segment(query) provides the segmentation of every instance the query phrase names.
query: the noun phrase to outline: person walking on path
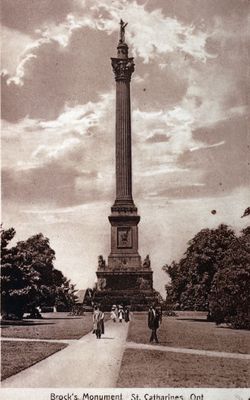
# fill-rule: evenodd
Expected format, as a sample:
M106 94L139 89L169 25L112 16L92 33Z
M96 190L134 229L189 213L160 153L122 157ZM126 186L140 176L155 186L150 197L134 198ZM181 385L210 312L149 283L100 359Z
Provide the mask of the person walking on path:
M117 309L115 305L113 305L111 310L110 317L113 321L114 322L116 322L117 316Z
M124 314L123 307L121 306L119 306L118 313L118 318L120 323L122 323L122 321Z
M96 335L96 338L99 339L101 338L101 334L104 333L104 313L100 310L99 306L95 306L93 316L93 333L97 334Z
M101 334L104 334L105 329L104 328L104 321L105 315L102 308L100 308L101 316L100 324L101 326Z
M160 315L158 311L154 305L151 305L148 314L148 326L151 331L152 331L151 333L150 342L153 342L155 340L156 343L159 343L157 336L157 329L159 328L160 320Z
M126 305L124 312L124 318L125 322L129 322L130 320L130 311L128 307Z

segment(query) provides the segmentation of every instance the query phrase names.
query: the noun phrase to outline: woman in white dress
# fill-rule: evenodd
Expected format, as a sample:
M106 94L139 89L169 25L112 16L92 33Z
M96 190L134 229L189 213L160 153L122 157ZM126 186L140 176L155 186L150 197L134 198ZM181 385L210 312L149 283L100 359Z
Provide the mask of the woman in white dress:
M113 319L113 322L116 322L117 316L117 309L115 305L112 306L110 317L112 321Z
M124 314L123 307L121 306L119 306L118 311L118 318L120 323L122 323L122 321Z

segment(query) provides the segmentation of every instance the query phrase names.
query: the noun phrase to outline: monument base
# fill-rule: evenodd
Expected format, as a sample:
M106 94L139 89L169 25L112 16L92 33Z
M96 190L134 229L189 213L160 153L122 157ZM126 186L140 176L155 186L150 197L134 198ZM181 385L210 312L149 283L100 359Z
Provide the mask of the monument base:
M153 282L152 277L153 273L150 269L149 271L141 270L131 271L113 270L111 271L97 271L97 290L94 296L94 302L99 303L105 311L110 311L113 304L114 305L130 306L133 311L147 311L150 304L159 302L160 296L153 288Z

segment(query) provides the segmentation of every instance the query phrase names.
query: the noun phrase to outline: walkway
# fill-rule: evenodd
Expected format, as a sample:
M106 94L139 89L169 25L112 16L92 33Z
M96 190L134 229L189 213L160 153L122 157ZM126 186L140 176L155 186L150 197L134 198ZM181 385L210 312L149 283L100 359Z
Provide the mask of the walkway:
M144 344L132 342L127 342L126 347L129 348L133 349L150 350L166 352L172 352L190 354L195 355L199 355L212 357L227 358L250 360L250 354L231 353L227 352L223 352L206 350L196 349L182 348L178 348L167 346Z
M64 343L69 344L76 343L78 339L46 339L28 338L21 338L5 337L1 337L1 341L6 341L19 342L17 341L23 342L27 341L28 342L40 342L57 343Z
M66 348L52 355L31 367L3 381L1 386L4 388L26 388L75 387L73 388L82 387L115 387L119 372L121 362L126 343L126 339L128 330L128 324L108 321L105 326L105 332L101 340L97 340L95 336L91 333L72 343Z

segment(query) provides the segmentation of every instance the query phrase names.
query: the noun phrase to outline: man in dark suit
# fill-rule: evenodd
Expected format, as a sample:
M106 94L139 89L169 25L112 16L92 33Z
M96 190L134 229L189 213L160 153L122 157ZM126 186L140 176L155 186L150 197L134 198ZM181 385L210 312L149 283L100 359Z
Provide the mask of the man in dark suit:
M157 336L157 330L159 327L160 319L160 315L158 311L154 305L151 305L148 314L148 326L150 330L151 328L152 334L151 332L150 342L152 342L155 340L156 343L159 343Z

